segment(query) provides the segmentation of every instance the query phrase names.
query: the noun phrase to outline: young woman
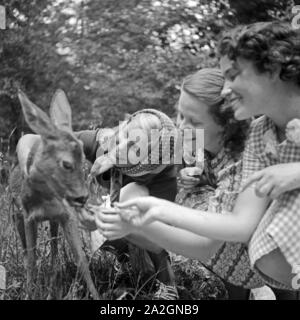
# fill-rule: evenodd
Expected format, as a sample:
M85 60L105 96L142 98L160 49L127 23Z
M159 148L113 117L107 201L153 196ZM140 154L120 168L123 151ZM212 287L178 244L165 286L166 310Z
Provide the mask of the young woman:
M172 203L151 197L134 199L123 204L120 208L137 206L136 215L130 219L131 224L124 222L121 229L127 232L137 232L141 233L167 249L197 255L197 246L190 241L193 234L195 240L197 235L230 242L243 242L247 244L251 263L267 283L278 288L291 289L299 289L294 282L295 277L293 273L296 267L300 265L300 193L299 189L300 163L300 146L292 134L286 137L286 128L290 129L290 122L300 118L300 76L299 72L300 50L299 31L292 29L289 25L273 22L271 23L260 23L241 28L222 39L220 47L221 61L221 69L227 81L225 88L230 88L230 100L236 119L242 119L265 114L253 122L243 161L243 172L242 183L246 186L239 195L232 211L227 214L220 214L204 211L200 214L194 210L182 207ZM272 202L272 190L281 184L287 186L282 194L277 193L277 198ZM253 180L246 180L259 170L255 177L256 185L250 184ZM121 211L122 217L126 219L125 211ZM143 227L132 229L135 224ZM99 218L104 219L100 212Z
M176 199L177 203L194 209L207 210L219 213L231 211L238 195L241 177L242 163L241 158L249 128L250 121L238 121L234 119L234 114L221 94L224 86L224 77L219 69L206 68L188 76L184 80L181 87L181 93L178 105L178 124L183 131L187 128L200 129L204 130L204 138L205 146L203 164L196 159L186 167L180 170L179 189ZM262 282L250 267L246 246L242 244L224 242L215 254L207 261L202 261L209 269L222 278L225 283L230 299L248 299L250 290L245 289L262 286ZM190 162L194 157L189 157Z

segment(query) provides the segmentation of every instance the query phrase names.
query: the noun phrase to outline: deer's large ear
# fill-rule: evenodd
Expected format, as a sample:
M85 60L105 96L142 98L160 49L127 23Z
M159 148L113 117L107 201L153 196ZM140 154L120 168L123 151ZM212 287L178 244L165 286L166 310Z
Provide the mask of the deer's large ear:
M72 131L72 115L71 108L66 95L63 90L59 89L55 92L50 105L50 115L51 119L56 126L61 129L66 130Z
M33 103L29 100L25 93L23 93L19 88L18 92L18 96L22 107L23 115L24 113L25 120L31 129L36 133L44 137L51 137L55 136L55 131L56 131L50 119L44 111L43 111Z

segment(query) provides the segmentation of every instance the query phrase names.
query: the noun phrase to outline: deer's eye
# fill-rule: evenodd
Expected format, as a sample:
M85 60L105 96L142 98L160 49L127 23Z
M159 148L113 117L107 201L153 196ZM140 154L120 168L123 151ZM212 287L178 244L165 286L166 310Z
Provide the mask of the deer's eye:
M73 164L71 162L63 160L62 162L62 166L65 170L72 171L74 168Z

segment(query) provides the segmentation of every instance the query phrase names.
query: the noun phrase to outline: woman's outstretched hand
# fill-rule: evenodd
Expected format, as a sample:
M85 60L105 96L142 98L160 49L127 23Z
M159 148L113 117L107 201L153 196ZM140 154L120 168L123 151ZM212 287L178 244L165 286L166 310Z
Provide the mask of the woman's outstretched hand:
M115 204L120 210L120 215L124 221L126 221L132 225L138 227L149 224L155 221L163 221L163 216L162 212L165 207L169 202L158 198L148 196L146 197L140 197L129 200L122 203Z
M113 240L125 237L130 234L139 233L141 227L151 223L151 222L158 221L169 223L168 212L174 213L176 205L171 202L157 198L148 196L146 197L140 197L129 200L122 203L115 203L115 208L105 208L97 206L89 209L94 212L95 222L96 226L103 236L109 240Z
M243 191L252 184L256 181L255 191L257 196L262 197L269 197L272 199L276 199L283 193L300 187L300 163L287 163L275 165L268 167L253 174L246 182L243 187Z

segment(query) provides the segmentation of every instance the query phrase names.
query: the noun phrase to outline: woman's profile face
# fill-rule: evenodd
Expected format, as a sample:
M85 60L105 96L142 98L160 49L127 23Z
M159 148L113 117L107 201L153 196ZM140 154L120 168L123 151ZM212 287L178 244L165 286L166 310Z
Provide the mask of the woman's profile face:
M188 129L200 129L204 130L204 148L208 151L213 153L217 153L220 149L222 144L221 140L223 128L215 122L212 116L209 112L209 106L197 98L188 93L181 89L181 92L178 104L178 116L177 120L179 123L179 127L181 130ZM195 130L193 130L193 140L196 138Z
M237 58L236 61L232 61L226 55L220 58L220 67L225 78L225 84L222 92L224 96L227 94L227 98L234 113L235 118L238 120L243 120L263 114L270 114L281 100L280 99L281 93L268 72L261 73L257 71L252 61L241 58Z

